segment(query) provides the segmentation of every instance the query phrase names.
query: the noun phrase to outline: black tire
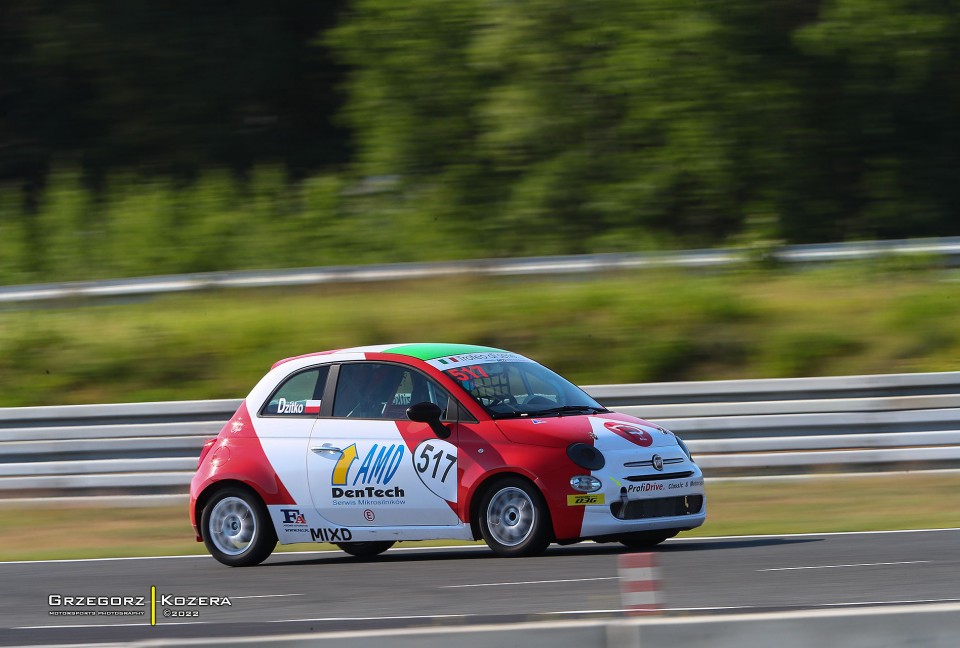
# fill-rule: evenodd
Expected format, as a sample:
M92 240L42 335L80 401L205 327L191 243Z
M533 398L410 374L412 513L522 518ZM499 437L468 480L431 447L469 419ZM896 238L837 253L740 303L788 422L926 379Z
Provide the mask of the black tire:
M552 527L547 506L539 490L527 481L517 477L508 477L499 480L486 489L478 510L478 523L483 539L496 554L502 557L530 556L542 553L552 540Z
M664 530L662 531L638 532L625 535L619 537L618 541L626 547L635 549L650 548L656 546L664 541L677 535L680 531L672 530Z
M368 541L366 542L357 542L335 543L335 545L343 551L353 556L364 558L378 555L390 549L396 542L391 541Z
M247 489L236 487L225 487L217 492L204 507L201 519L203 540L210 554L221 563L234 567L254 566L262 562L271 554L277 543L277 535L265 506L258 495Z

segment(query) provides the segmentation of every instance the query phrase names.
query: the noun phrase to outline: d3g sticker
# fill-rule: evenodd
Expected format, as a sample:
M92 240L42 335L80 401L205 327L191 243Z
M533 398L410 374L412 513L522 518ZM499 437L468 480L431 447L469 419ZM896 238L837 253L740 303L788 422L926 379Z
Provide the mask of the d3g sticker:
M415 470L420 479L429 490L438 496L451 503L457 503L458 480L457 469L457 447L450 443L439 439L432 439L421 442L414 451L412 459Z
M581 506L601 504L605 504L605 499L604 494L572 494L567 496L567 506Z

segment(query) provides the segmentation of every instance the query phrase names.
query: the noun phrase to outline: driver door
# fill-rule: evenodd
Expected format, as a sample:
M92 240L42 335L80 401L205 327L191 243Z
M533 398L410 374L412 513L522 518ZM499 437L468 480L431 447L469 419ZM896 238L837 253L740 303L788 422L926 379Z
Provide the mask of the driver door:
M456 512L459 477L457 439L453 436L446 440L438 439L428 424L409 421L405 410L411 404L428 400L445 409L451 399L447 393L419 371L401 364L369 362L358 362L339 365L332 417L318 419L312 430L307 459L308 480L314 506L323 518L344 527L452 526L461 524Z

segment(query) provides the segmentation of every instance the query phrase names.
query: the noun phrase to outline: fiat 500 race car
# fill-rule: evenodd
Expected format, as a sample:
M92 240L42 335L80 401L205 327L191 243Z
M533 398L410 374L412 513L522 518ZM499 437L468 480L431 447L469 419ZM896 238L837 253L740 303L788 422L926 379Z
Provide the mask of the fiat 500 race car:
M279 361L256 385L218 436L205 444L191 487L190 518L198 537L218 561L231 566L258 565L280 543L329 542L356 556L372 556L389 549L397 540L482 539L501 557L540 553L552 542L615 541L631 547L650 546L705 522L703 475L680 438L653 423L607 410L579 388L543 366L523 356L495 348L450 344L410 344L354 348L306 355Z

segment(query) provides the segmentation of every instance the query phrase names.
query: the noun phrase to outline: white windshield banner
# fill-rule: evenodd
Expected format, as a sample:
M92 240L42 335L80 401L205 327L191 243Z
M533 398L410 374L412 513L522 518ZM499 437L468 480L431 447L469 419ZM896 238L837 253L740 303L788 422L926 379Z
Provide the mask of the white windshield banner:
M478 353L471 353L448 356L427 361L428 364L442 371L460 367L481 364L492 364L512 362L522 362L535 363L534 361L515 353L505 352L480 352Z

